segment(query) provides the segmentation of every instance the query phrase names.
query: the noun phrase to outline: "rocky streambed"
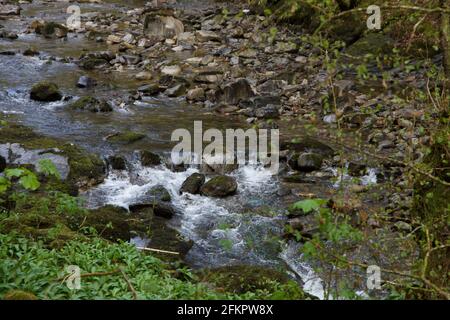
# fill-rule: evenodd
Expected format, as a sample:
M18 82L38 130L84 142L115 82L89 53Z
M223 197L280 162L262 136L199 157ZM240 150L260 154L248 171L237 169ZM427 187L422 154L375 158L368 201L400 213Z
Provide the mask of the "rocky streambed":
M42 1L18 4L0 4L0 109L5 120L21 125L1 129L0 154L7 163L36 164L38 158L50 155L66 178L73 182L89 208L97 208L127 231L110 237L125 238L138 246L180 252L185 262L193 268L209 268L234 265L254 265L286 271L301 284L308 293L324 299L321 275L313 271L313 262L302 260L301 243L284 238L286 224L302 230L313 223L306 218L286 216L288 205L301 199L316 198L330 199L344 193L345 207L358 225L378 238L377 229L385 229L369 213L389 206L393 208L409 199L408 192L389 193L390 184L402 183L401 168L350 152L334 142L337 134L336 114L322 108L323 97L329 93L321 53L300 40L301 31L294 33L283 30L273 33L266 17L233 5L208 1L178 1L160 5L136 1L103 1L69 2L81 8L81 29L73 30L66 23L68 2ZM402 159L409 153L415 156L408 142L427 138L414 130L413 121L420 121L421 112L397 103L392 92L368 92L350 75L348 79L336 81L340 110L344 115L343 141ZM277 176L261 165L243 165L239 167L175 166L170 163L171 133L178 128L193 130L193 121L203 121L204 128L256 128L281 129L281 170ZM386 227L393 234L409 230L409 224ZM359 274L353 288L364 291L364 276ZM369 252L357 251L348 254L374 260ZM381 109L369 115L364 110L381 104ZM380 257L377 263L391 265L390 257ZM402 208L392 223L402 222ZM396 122L398 130L386 128L388 123ZM399 76L404 83L412 82L411 78ZM127 222L130 216L142 225ZM386 45L387 39L375 39Z

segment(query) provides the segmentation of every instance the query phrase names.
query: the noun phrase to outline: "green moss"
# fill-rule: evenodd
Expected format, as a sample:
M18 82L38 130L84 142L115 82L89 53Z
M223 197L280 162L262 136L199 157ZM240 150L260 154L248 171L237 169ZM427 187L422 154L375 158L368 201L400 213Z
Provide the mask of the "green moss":
M123 131L125 132L120 132L107 138L108 141L113 143L126 144L130 144L134 142L138 141L144 138L145 138L145 134L140 133L131 131Z
M87 58L83 58L80 62L80 67L86 70L92 70L99 66L108 64L108 61L104 59L92 57L85 57Z
M111 106L105 101L100 101L97 99L91 96L84 96L86 97L82 97L70 105L70 108L77 110L87 110L93 112L109 112L113 110Z
M284 273L279 272L275 270L254 266L229 266L211 269L206 269L199 272L199 276L201 281L214 284L217 289L226 292L241 294L248 292L256 292L261 291L271 293L269 298L284 299L303 299L310 298L300 288L298 284L290 280L288 276Z
M73 184L78 188L82 189L102 182L105 176L106 167L102 159L98 156L87 152L83 149L71 144L63 142L59 140L43 136L36 133L31 129L17 124L8 124L0 129L0 143L18 143L27 149L59 149L58 154L68 157L68 161L70 169L69 175L67 179L69 189L73 189L69 184Z
M7 292L6 292L3 297L4 300L37 300L37 297L32 293L20 290L11 290Z
M39 101L57 101L61 99L62 95L59 90L58 86L54 83L47 81L42 81L37 83L31 88L30 97L31 99Z

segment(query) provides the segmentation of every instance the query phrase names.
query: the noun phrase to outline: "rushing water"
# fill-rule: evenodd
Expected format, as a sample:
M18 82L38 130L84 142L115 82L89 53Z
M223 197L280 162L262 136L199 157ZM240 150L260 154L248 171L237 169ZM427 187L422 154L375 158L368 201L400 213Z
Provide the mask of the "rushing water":
M291 270L295 276L301 278L306 291L320 298L324 297L322 282L307 263L302 260L299 244L292 242L285 244L280 241L285 219L284 210L285 206L280 197L280 182L269 170L259 166L242 166L232 174L237 180L239 186L237 195L223 199L218 199L188 194L179 195L179 190L184 180L199 169L191 168L183 172L174 172L163 166L152 168L142 167L133 154L134 150L145 149L168 154L172 145L170 138L171 132L178 128L192 129L194 120L202 120L205 128L244 128L248 125L241 119L219 116L198 106L188 105L184 100L164 98L153 98L140 103L130 103L127 99L128 91L142 84L134 80L133 73L128 71L108 74L87 73L98 81L98 86L89 90L76 88L75 84L79 76L85 74L72 63L63 62L65 57L78 57L84 49L92 51L105 50L105 44L100 44L72 35L66 41L42 39L33 35L20 33L18 41L0 40L0 50L22 51L34 44L40 51L39 57L29 57L21 55L0 55L0 112L17 116L18 120L42 133L84 146L90 151L105 156L112 154L123 154L128 158L129 166L128 171L111 171L104 183L83 194L90 208L110 204L127 208L130 204L138 202L152 186L163 184L172 195L172 203L177 213L170 223L186 237L195 242L185 259L193 267L210 267L237 264L251 264ZM27 17L20 21L5 21L5 28L23 31L32 20L39 18L64 21L66 3L56 2L50 5L36 1L30 5L26 5L22 15ZM57 83L65 95L73 99L51 103L41 103L29 100L29 91L34 82L48 78ZM110 99L114 105L115 112L108 114L94 114L69 110L67 106L74 99L87 94ZM104 138L111 133L129 130L146 133L146 138L130 146L109 144ZM127 10L136 5L142 5L143 1L130 1L127 7L118 6L119 1L106 1L106 4L82 4L83 10L92 11L102 11ZM200 1L180 1L182 8L194 9L205 4ZM370 172L362 183L373 183L376 178L374 172ZM339 176L337 170L331 170L332 175Z

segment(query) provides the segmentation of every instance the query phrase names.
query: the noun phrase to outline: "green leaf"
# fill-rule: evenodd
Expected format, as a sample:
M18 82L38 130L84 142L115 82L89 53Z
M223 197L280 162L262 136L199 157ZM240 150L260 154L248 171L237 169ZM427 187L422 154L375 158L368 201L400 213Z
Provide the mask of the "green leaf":
M60 179L61 177L60 173L54 164L50 159L43 159L39 161L39 170L46 175L49 176L51 175L56 177L56 178Z
M24 173L25 172L24 169L16 168L14 169L9 169L5 170L5 174L7 178L18 177L22 176Z
M314 210L316 210L320 208L323 204L327 203L327 201L323 199L307 199L305 200L299 201L291 205L291 208L295 210L301 210L305 213L308 213Z
M2 193L6 191L9 187L10 185L10 181L4 177L0 177L0 193Z
M37 190L40 186L40 184L35 174L34 174L30 172L31 173L29 173L25 175L20 178L19 182L25 189L30 190Z

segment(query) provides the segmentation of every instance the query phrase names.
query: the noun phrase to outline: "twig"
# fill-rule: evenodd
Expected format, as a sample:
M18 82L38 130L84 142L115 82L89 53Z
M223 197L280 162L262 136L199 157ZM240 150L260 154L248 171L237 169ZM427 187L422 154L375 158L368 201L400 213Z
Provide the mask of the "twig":
M136 300L137 300L138 296L136 291L130 281L128 277L125 272L121 269L120 270L120 271L127 284L127 285L133 296L133 299Z
M164 253L175 255L179 255L179 252L168 251L164 250L151 248L145 247L136 247L138 250L151 251L151 252Z
M408 42L407 49L406 47L406 52L409 52L411 45L417 29L420 24L424 21L427 16L427 14L425 14L414 26L409 39Z

